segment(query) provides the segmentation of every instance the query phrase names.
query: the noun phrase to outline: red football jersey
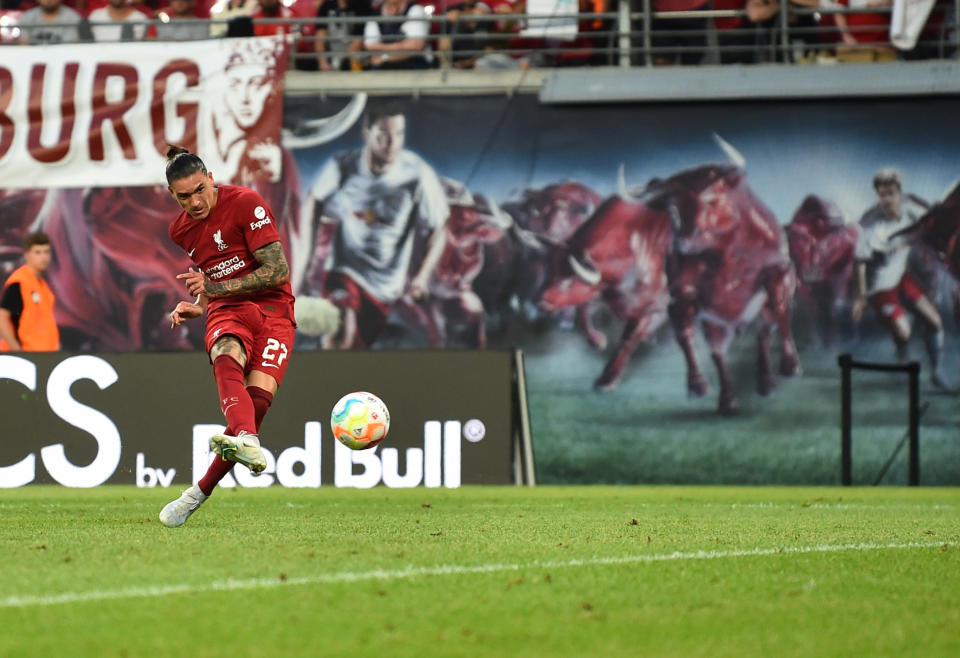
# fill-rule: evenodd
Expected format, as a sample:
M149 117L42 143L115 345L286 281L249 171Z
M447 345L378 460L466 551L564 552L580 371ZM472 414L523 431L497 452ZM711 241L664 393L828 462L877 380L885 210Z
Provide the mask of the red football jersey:
M274 242L281 242L272 212L260 194L247 188L230 185L219 185L216 205L204 220L196 220L183 211L170 226L169 233L172 240L182 248L199 268L214 282L239 278L256 270L259 266L252 252ZM286 317L294 321L292 292L290 283L278 287L246 294L210 299L208 313L218 308L243 301L252 301L258 304L267 316Z

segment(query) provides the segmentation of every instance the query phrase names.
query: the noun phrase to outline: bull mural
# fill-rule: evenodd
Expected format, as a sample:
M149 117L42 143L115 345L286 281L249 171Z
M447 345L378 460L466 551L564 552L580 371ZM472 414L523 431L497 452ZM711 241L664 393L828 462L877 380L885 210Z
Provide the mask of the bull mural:
M774 331L779 331L781 350L780 374L790 376L800 373L799 360L792 336L791 306L796 284L783 230L772 213L746 184L745 160L728 144L717 137L733 164L710 164L682 171L665 180L655 179L640 189L629 189L621 176L618 196L604 202L597 211L567 242L564 259L555 257L556 274L541 296L543 306L552 309L601 297L626 324L620 342L594 386L602 390L616 386L634 349L668 317L687 364L689 396L704 396L710 387L699 366L694 347L694 330L698 319L719 376L719 412L732 413L739 407L726 360L730 343L758 316L757 392L765 396L776 386L770 363L770 345Z
M546 309L536 303L548 281L550 270L548 250L544 249L544 243L563 244L594 214L604 198L587 185L576 181L563 181L540 188L530 188L523 191L520 199L505 202L502 209L514 219L516 230L511 234L517 244L511 269L514 274L512 284L512 303L515 308L522 310L528 319L535 319ZM593 325L592 316L595 304L591 301L571 308L565 306L557 319L561 326L575 326L582 331L590 344L600 350L606 349L607 336Z
M949 273L954 280L955 285L951 286L951 294L955 322L960 328L960 291L956 284L960 279L960 182L956 182L941 201L931 206L914 225L903 232L914 242L926 248Z
M826 346L832 346L837 338L839 319L849 318L856 292L853 274L854 252L859 232L858 226L846 222L844 215L834 202L811 193L800 204L786 228L790 256L796 270L800 297L812 306L817 327L822 343Z
M468 341L469 347L482 348L487 347L486 312L484 302L474 290L474 283L485 264L485 246L505 240L513 221L492 202L479 195L474 196L462 183L445 178L440 178L450 205L450 215L446 224L446 245L430 281L427 298L419 301L407 295L401 298L397 308L409 322L425 331L431 348L441 348L447 345L448 327L455 324L464 325L469 335Z
M564 245L554 245L551 250L552 276L540 295L540 303L545 310L552 311L567 307L585 308L593 300L602 300L624 325L619 342L594 385L597 390L610 390L618 385L629 360L638 345L665 323L668 296L665 261L672 239L670 219L667 213L650 208L641 200L635 200L623 193L604 201L593 215L571 235Z
M758 315L757 392L763 396L772 391L775 385L770 362L770 345L774 329L779 331L781 347L780 375L791 376L801 373L800 364L792 336L791 308L796 282L783 231L773 214L746 183L745 159L728 144L717 137L718 142L731 158L732 164L702 166L679 173L664 181L651 184L646 194L652 207L667 209L672 221L674 239L667 267L671 299L669 314L675 335L688 365L688 393L694 396L706 394L708 383L699 368L693 345L695 319L700 318L704 336L717 370L720 390L718 408L721 413L731 413L739 407L728 369L726 353L733 339Z

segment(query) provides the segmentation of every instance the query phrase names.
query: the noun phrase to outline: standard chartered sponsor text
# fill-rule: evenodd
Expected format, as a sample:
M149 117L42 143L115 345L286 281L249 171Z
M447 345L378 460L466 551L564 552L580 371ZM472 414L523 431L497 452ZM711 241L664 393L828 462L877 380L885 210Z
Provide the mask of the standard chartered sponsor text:
M212 279L218 279L223 278L236 271L240 270L246 266L245 260L235 255L234 257L218 264L206 270L206 274Z

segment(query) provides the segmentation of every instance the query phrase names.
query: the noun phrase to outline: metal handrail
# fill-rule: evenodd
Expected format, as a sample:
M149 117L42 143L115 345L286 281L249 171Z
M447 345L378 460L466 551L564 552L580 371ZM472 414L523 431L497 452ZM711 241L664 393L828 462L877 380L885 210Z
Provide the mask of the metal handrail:
M657 58L688 54L714 56L750 49L767 53L761 60L788 63L796 60L794 40L822 37L822 43L799 46L805 49L868 51L892 47L888 39L848 45L830 41L845 32L854 36L887 32L887 26L852 25L842 29L836 26L790 26L790 17L865 14L889 14L892 7L868 7L853 9L839 5L819 8L789 6L773 23L751 24L746 10L725 10L653 11L651 0L642 0L638 12L626 5L617 12L564 13L547 16L519 13L462 15L455 21L440 13L417 18L430 24L431 57L436 56L439 40L449 40L452 50L439 58L441 67L451 66L452 58L472 58L494 53L509 57L539 57L547 59L566 56L573 62L592 56L598 63L653 66ZM345 37L323 29L324 25L355 26L373 20L386 23L407 22L410 18L403 16L335 17L249 18L254 25L288 25L296 43L291 56L292 65L297 67L318 57L348 58L363 63L377 54L362 50L348 51L343 46ZM940 4L936 10L943 12L938 22L932 18L926 26L927 36L917 43L935 57L942 57L960 48L960 0L955 0L949 8ZM552 38L539 42L527 38L516 27L544 20L568 20L575 26L585 23L599 23L600 28L576 32L576 36L591 40L589 45L582 40ZM656 30L655 20L695 18L707 21L706 30ZM762 42L750 46L716 43L713 34L740 37L759 36ZM661 37L698 37L708 42L706 47L657 43ZM728 18L744 19L745 25L718 31L711 21ZM236 19L215 16L208 20L196 20L211 26L222 26ZM488 25L489 31L474 32L457 29L458 25ZM157 26L177 22L145 18L141 23ZM469 41L484 47L466 49L453 47ZM420 51L392 51L397 56L424 54ZM0 28L10 30L12 25L0 23Z

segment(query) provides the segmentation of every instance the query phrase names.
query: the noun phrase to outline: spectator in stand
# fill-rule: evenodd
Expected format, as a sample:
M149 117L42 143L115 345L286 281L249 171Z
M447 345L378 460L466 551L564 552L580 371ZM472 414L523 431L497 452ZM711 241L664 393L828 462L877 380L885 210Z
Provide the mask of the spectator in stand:
M108 5L92 11L89 15L88 19L94 41L103 42L110 42L140 40L155 36L155 30L149 25L147 16L133 7L127 0L110 0Z
M615 42L609 34L603 35L590 33L610 32L616 29L616 21L610 19L591 18L578 21L578 38L566 47L573 49L588 49L592 51L598 47L615 47ZM609 53L585 52L561 54L559 65L571 64L604 65L614 63L613 56ZM603 13L615 11L615 0L578 0L578 10L580 14L595 13Z
M210 16L213 22L210 27L210 36L216 38L230 36L241 36L237 32L243 31L243 36L253 36L253 28L250 16L259 8L256 0L228 0L227 4L220 6L215 5L211 10Z
M444 35L438 41L438 50L443 61L457 68L472 68L488 45L492 22L469 20L471 16L486 15L491 14L491 8L485 3L479 0L463 0L462 4L446 13L447 23L443 24Z
M169 7L157 13L159 17L164 22L157 26L157 36L159 40L176 41L189 41L209 38L210 32L209 25L196 17L194 0L171 0Z
M427 42L430 26L423 7L408 0L383 0L379 14L384 17L405 17L405 21L386 21L370 20L365 23L363 44L365 50L375 53L368 61L368 68L381 70L394 69L423 69L431 67L434 60Z
M652 57L655 65L669 65L674 64L695 65L700 63L705 53L707 42L708 18L654 18L651 23L652 38L651 43L654 50ZM689 11L708 8L709 0L652 0L652 9L656 12ZM683 51L656 51L660 48L683 48Z
M305 70L317 70L318 66L316 58L312 56L314 52L313 38L315 29L313 24L304 24L301 30L301 25L295 21L299 18L312 18L315 14L315 10L312 0L299 0L289 7L281 4L279 0L258 0L259 8L250 16L254 21L253 32L254 36L266 36L280 34L292 34L297 36L294 59L295 68ZM291 21L282 23L259 23L256 19L287 19ZM303 57L298 55L308 53L311 57Z
M792 47L797 50L793 53L795 61L805 61L822 43L821 35L815 30L820 27L815 16L811 14L797 14L791 11L788 17L789 30L796 28L797 32L791 34L789 40ZM771 40L778 39L776 32L779 27L779 20L780 4L779 0L747 0L746 9L749 20L766 28L765 35L765 46L770 47ZM788 7L797 7L809 9L817 9L820 5L820 0L789 0ZM788 58L780 49L776 61L784 61Z
M755 53L756 47L756 35L752 24L745 16L725 18L715 18L714 23L717 33L720 62L724 64L731 63L752 63L756 61ZM717 10L745 10L746 0L714 0L713 8Z
M319 69L324 71L339 70L347 70L352 66L349 54L363 50L364 21L350 22L335 20L342 18L359 18L373 16L374 14L370 0L322 0L316 16L326 21L316 24L316 33L315 50L317 54Z
M294 12L289 8L283 5L277 0L257 0L258 8L253 12L251 16L254 20L254 26L253 31L255 36L264 36L280 34L291 34L291 23L259 23L256 19L294 19Z
M80 29L82 18L80 14L69 7L62 5L61 0L38 0L38 5L24 13L20 18L18 23L22 31L22 39L23 43L44 44L74 43L81 40Z
M540 45L538 41L518 36L522 26L516 19L501 19L494 22L478 21L481 30L485 24L490 27L485 39L485 52L473 63L473 68L488 70L509 70L530 68L533 58L529 53L529 49ZM492 14L499 16L524 13L526 9L526 0L492 0L491 4ZM507 53L503 50L513 50L519 52Z
M890 27L891 15L888 11L881 13L866 13L834 14L834 20L839 31L842 44L849 48L838 47L838 59L845 60L889 61L896 59L896 51L890 44ZM892 7L892 0L839 0L840 4L851 9Z
M526 36L522 33L536 19L532 19L525 25L520 25L513 21L504 21L503 28L512 28L514 34L509 41L509 48L514 51L509 60L504 60L502 54L483 55L474 68L515 68L575 66L606 63L608 55L598 55L592 52L595 44L589 33L602 28L602 21L593 18L576 20L576 29L564 39L558 36ZM575 13L569 6L555 5L555 14L586 13L602 13L606 5L606 0L578 0ZM527 13L527 0L518 0L512 5L502 3L495 6L494 13ZM540 15L549 15L540 7ZM559 19L565 23L570 22L568 18Z

